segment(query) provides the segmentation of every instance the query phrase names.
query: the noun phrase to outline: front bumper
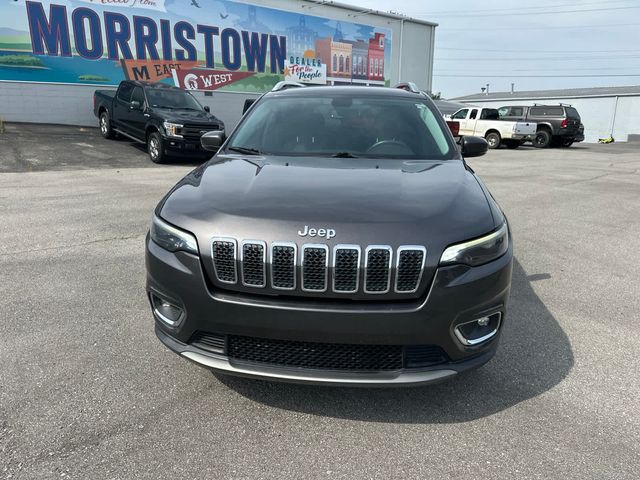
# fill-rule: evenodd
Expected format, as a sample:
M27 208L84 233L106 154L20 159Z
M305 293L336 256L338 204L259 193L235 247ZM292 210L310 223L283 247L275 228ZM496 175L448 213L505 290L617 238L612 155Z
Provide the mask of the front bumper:
M216 152L205 150L203 149L199 141L183 138L163 136L163 145L165 154L172 156L191 156L209 158L213 156Z
M363 386L385 386L412 385L442 381L463 371L478 367L490 360L496 351L501 330L489 340L477 346L463 345L456 337L453 329L458 325L483 316L499 312L504 320L510 287L512 263L512 245L505 255L493 262L479 267L453 266L438 269L427 295L412 302L390 303L385 302L331 301L242 294L216 290L208 284L199 257L184 252L172 253L161 248L147 238L146 260L147 268L147 290L182 307L186 313L176 328L170 327L155 315L157 336L168 348L199 365L227 374L291 382ZM214 332L221 335L241 336L297 342L326 342L336 344L393 345L409 346L432 345L440 347L446 354L446 361L425 367L375 371L324 370L251 362L204 350L193 345L192 340L198 332Z

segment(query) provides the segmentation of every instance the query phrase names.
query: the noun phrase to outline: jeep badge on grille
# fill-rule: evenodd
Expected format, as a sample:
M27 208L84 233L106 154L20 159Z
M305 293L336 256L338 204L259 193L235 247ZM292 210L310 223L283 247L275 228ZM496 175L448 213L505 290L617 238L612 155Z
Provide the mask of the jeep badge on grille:
M315 228L309 228L309 226L305 225L303 230L298 231L298 235L302 237L307 237L305 236L314 237L325 237L328 241L336 236L336 232L334 229L322 228L317 229Z

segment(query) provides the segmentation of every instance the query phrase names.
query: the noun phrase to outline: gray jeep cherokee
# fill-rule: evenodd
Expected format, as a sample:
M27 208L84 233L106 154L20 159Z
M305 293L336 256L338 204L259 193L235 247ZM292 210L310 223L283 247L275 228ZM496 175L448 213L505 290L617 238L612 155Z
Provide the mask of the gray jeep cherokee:
M283 381L366 386L403 385L436 382L484 364L494 355L504 323L512 269L512 243L506 218L494 199L463 158L487 152L485 139L464 136L458 147L432 100L413 88L331 87L288 88L283 83L253 104L228 140L213 132L203 137L203 146L220 150L213 158L187 175L164 197L155 210L146 245L147 288L157 336L172 351L203 366L222 373Z

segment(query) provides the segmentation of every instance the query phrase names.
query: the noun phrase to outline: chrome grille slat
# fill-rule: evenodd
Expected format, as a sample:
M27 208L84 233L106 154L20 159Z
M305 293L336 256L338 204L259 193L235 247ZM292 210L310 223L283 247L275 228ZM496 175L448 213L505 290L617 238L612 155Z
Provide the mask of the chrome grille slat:
M426 248L422 246L402 246L398 248L396 259L396 268L395 287L394 289L396 293L413 293L417 291L421 280L426 258Z
M242 282L244 286L262 288L266 287L266 276L265 272L266 266L266 246L265 242L253 240L243 240L241 246L240 260L242 276Z
M360 260L361 250L358 245L336 245L333 251L333 291L339 293L357 293L359 286Z
M295 290L296 286L297 245L293 243L279 242L274 242L271 247L271 284L274 289L283 290Z
M368 247L365 252L365 269L364 292L370 294L381 294L388 293L390 289L392 252L391 247L382 245L373 245Z
M217 279L222 283L229 284L233 284L237 283L237 264L236 260L237 256L236 240L232 238L222 237L217 237L212 239L212 255L214 268Z
M304 244L302 248L302 290L308 292L325 292L327 288L329 250L326 245L318 244Z

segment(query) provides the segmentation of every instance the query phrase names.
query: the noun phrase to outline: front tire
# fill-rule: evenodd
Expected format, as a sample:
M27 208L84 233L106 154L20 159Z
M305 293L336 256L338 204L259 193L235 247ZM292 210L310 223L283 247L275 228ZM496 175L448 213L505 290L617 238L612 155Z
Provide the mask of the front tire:
M540 130L542 131L538 131L532 142L533 146L537 148L545 148L549 147L552 138L550 133L545 130Z
M100 114L99 119L99 123L101 135L106 139L112 139L115 137L115 133L111 125L109 115L106 110Z
M164 163L166 159L166 157L164 153L163 140L161 136L158 132L152 132L147 139L147 147L150 158L152 162L159 164Z
M499 134L495 132L491 132L485 136L485 138L488 144L489 149L496 149L500 147L501 143L501 138Z

